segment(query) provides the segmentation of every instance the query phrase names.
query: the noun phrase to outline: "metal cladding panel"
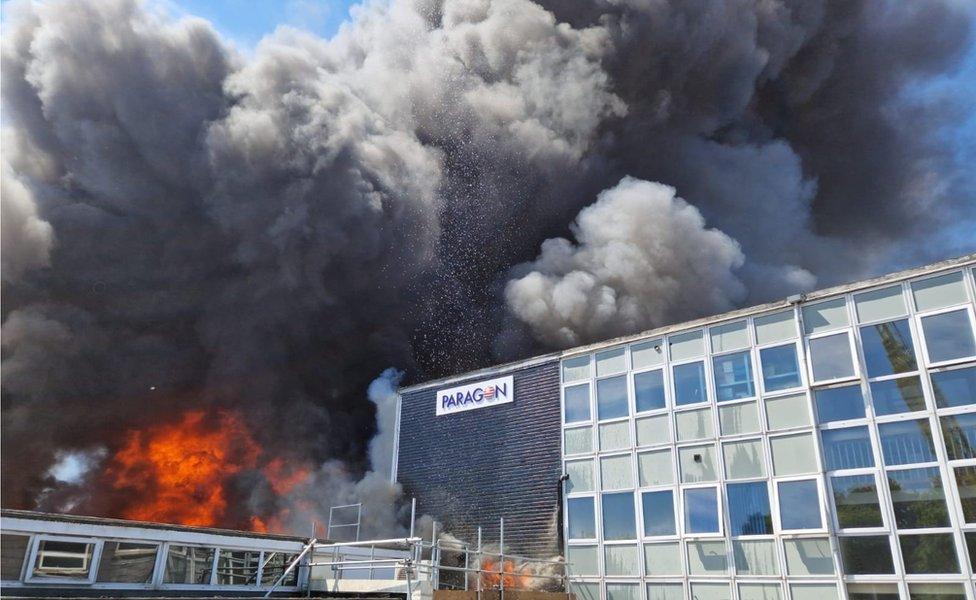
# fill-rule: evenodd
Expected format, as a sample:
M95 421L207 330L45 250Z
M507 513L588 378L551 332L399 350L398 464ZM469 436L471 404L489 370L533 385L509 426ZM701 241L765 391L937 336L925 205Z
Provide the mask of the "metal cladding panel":
M556 530L561 443L559 363L555 361L497 374L514 376L514 402L449 415L435 416L437 387L404 393L401 402L398 465L398 480L403 486L406 497L416 497L418 515L428 514L436 518L454 536L475 543L477 526L482 526L484 543L497 543L499 518L505 518L505 551L538 556L550 556L558 553ZM482 377L442 386L446 388L490 378Z

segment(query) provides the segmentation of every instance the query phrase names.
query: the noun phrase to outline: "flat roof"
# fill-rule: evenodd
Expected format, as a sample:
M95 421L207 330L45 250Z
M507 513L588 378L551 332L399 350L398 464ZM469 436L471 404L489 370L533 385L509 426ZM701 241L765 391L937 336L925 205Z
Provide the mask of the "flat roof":
M695 328L791 307L796 303L813 301L856 291L976 264L976 252L957 257L868 279L838 285L789 297L771 302L739 309L697 319L660 327L638 333L553 352L466 372L426 381L398 388L399 394L413 392L478 377L483 377L577 355L593 352L601 349Z

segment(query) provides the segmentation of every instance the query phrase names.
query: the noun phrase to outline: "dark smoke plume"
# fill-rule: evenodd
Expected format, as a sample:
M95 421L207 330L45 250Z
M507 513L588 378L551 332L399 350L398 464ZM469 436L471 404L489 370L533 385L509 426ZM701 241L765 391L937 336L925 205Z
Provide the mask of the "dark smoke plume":
M3 61L3 505L116 513L126 500L96 485L104 460L118 449L125 434L192 408L238 410L269 455L319 466L312 484L346 481L336 500L353 499L385 481L367 448L385 404L365 402L366 385L391 364L416 381L550 348L592 341L967 250L938 242L938 231L973 218L972 175L937 136L972 105L925 104L910 90L957 68L973 44L974 9L959 1L757 0L636 0L534 3L528 0L400 0L361 7L331 41L282 27L245 57L200 19L176 20L134 0L60 1L4 4ZM281 500L242 477L239 494L222 524L239 527ZM65 482L65 456L89 471Z

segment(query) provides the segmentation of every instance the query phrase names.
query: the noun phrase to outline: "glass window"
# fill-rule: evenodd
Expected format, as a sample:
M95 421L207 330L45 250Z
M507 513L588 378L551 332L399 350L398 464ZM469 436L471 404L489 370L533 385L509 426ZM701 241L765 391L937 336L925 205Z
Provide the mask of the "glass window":
M973 356L976 352L976 342L974 342L972 330L967 312L963 310L922 317L921 321L927 347L929 360L933 363Z
M752 482L746 483L727 484L727 501L729 509L730 526L732 535L764 535L773 533L770 507L766 482Z
M202 584L209 584L211 579L215 550L214 548L170 545L168 549L163 583Z
M218 555L217 574L217 585L255 585L260 557L260 552L254 551L233 551L221 549Z
M571 564L575 575L599 575L598 553L596 546L569 546L567 559ZM595 600L599 598L598 593Z
M569 582L571 592L580 600L600 600L599 584L594 582L573 582Z
M732 600L731 591L728 583L704 583L694 582L690 584L691 592L691 597L697 600Z
M678 448L680 470L682 483L690 483L715 481L717 477L715 465L714 447L710 446L703 446Z
M683 587L681 583L650 583L646 586L648 600L683 600Z
M685 530L686 534L709 533L716 533L720 532L719 523L717 489L709 487L703 488L685 489L684 494L684 508Z
M712 422L712 416L710 407L704 409L679 412L675 414L676 428L678 441L683 441L701 439L714 437Z
M976 367L968 367L966 368L930 373L936 405L940 408L956 407L976 404Z
M814 396L819 423L827 423L836 421L865 418L864 401L860 386L859 384L819 389L814 391Z
M939 534L911 535L900 535L899 539L906 574L959 573L960 569L952 533Z
M18 580L20 579L24 561L26 557L27 548L30 540L29 536L23 535L0 533L0 579L5 580Z
M713 366L717 401L720 402L751 397L755 395L751 364L750 352L746 351L728 355L713 357Z
M726 551L726 545L724 541L701 541L687 543L688 561L688 567L690 575L713 575L726 573L728 569L728 563Z
M798 539L784 539L784 546L788 574L794 576L829 575L834 574L834 566L829 542L827 538L802 538Z
M764 388L766 392L771 392L800 386L801 382L796 353L796 348L793 343L781 346L760 349L760 359L762 367Z
M864 354L866 371L869 377L877 377L918 370L910 327L907 319L900 320L861 327L861 341Z
M874 574L894 574L894 568L888 536L884 535L870 536L842 536L838 538L844 567L844 573L851 575Z
M888 471L887 476L892 499L896 525L901 529L908 529L949 526L949 521L943 486L938 468L929 468Z
M738 587L739 591L739 600L782 600L781 586L777 583L740 583Z
M599 420L603 420L628 416L627 388L626 377L622 375L597 381L597 411Z
M743 441L727 442L722 445L725 462L726 476L729 479L740 479L764 476L763 456L761 440L745 440Z
M750 345L746 321L740 321L711 327L709 331L711 339L711 352L718 353L747 347Z
M676 533L675 524L673 494L671 490L647 492L642 493L643 527L644 536L648 537L657 536L672 535Z
M631 352L632 368L636 370L648 367L662 364L664 359L661 339L631 345Z
M654 576L681 575L683 572L681 561L679 542L645 544L644 548L645 552L645 571L648 576Z
M910 600L966 600L966 595L962 585L955 583L912 583L908 584Z
M796 337L796 329L792 309L779 312L754 318L754 324L756 332L757 343L761 345L792 339Z
M595 521L594 500L592 497L582 497L578 498L569 498L567 501L568 531L570 539L592 539L596 537Z
M967 413L957 415L940 417L940 422L947 454L949 460L969 459L976 458L976 413Z
M965 532L964 535L967 549L969 556L971 569L976 573L976 532Z
M631 488L634 487L633 476L633 470L631 457L629 454L620 456L604 457L600 459L602 489L606 490Z
M741 576L754 576L775 575L779 574L775 542L771 540L735 540L733 544L733 556L737 574Z
M562 362L563 381L566 383L587 379L591 376L589 367L590 359L589 355L585 355L564 360Z
M964 518L966 523L976 523L976 466L963 466L954 468L954 475L956 482Z
M889 584L885 583L847 583L848 600L900 600L899 596L898 585L893 583Z
M818 381L825 381L855 376L848 335L843 333L823 337L809 340L810 356L813 373L813 380Z
M640 590L638 584L608 583L606 586L607 600L640 600Z
M604 547L605 571L606 576L624 576L633 575L638 573L638 550L636 545L608 545Z
M96 581L100 583L138 583L145 584L152 583L154 569L158 548L156 544L146 544L105 541L98 568Z
M843 327L849 324L845 298L842 297L802 307L802 312L805 332L809 334Z
M583 427L564 430L564 451L566 455L573 454L592 452L592 427Z
M662 370L659 369L635 374L634 379L636 406L636 410L640 412L665 408L666 404L663 376Z
M628 448L631 446L630 437L630 424L627 420L622 422L603 423L598 426L598 432L600 447L601 450L606 451Z
M911 420L880 424L879 429L881 447L885 462L889 465L896 465L936 461L936 459L930 426L928 420Z
M774 398L765 399L767 423L770 430L777 430L810 425L810 421L806 397L804 393Z
M835 584L832 583L828 584L789 584L792 600L836 600L839 598Z
M718 408L719 414L720 427L722 435L734 435L738 434L758 432L760 428L757 404L754 402L749 402L730 405L723 405Z
M40 540L33 568L32 577L44 578L75 579L88 580L94 548L94 543L51 540Z
M876 414L880 416L899 413L920 411L926 408L925 401L919 377L913 376L874 382L869 384L871 392L873 406Z
M623 493L606 493L602 495L603 525L603 536L605 540L625 540L636 539L636 520L633 494L629 492Z
M778 483L779 503L782 529L787 530L820 529L823 525L821 517L819 491L815 480L802 480L800 481L786 481Z
M859 426L850 428L821 430L822 446L826 469L831 470L862 468L875 466L867 426Z
M618 348L602 352L596 354L596 366L597 376L600 377L621 372L627 369L625 348Z
M637 444L643 446L669 442L671 438L669 430L669 415L658 415L658 416L642 418L636 420Z
M675 404L679 406L704 402L708 400L706 393L705 376L703 362L695 362L674 367Z
M566 387L564 393L565 415L565 422L568 423L587 421L590 419L590 409L589 384L584 384Z
M264 565L262 571L261 579L262 585L272 585L280 578L285 571L295 560L297 555L278 552L266 552L264 556ZM298 569L296 568L291 570L279 585L282 586L296 586L298 581Z
M783 436L770 438L770 444L774 474L778 476L786 476L818 471L816 453L812 435L808 433L795 435Z
M854 299L859 319L862 322L874 321L902 316L907 313L900 284L886 288L866 292L854 295Z
M843 529L850 528L881 527L883 523L875 478L871 475L853 475L831 477L831 485L833 492L835 508L839 527Z
M566 472L569 477L566 483L566 493L581 492L588 492L594 490L593 466L593 461L588 460L576 461L566 462Z
M687 333L669 336L669 344L671 359L673 361L679 361L700 356L704 353L702 333L700 330Z
M670 449L660 450L660 451L640 453L638 456L639 478L641 486L666 485L674 482L673 472L672 455Z
M911 286L917 309L921 311L933 310L957 304L964 303L967 299L962 273L958 271L944 275L912 282Z

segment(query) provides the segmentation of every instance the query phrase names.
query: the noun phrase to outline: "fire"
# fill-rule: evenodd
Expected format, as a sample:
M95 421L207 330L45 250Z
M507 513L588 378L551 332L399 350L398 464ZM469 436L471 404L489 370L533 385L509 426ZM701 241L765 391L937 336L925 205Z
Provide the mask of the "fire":
M273 490L278 496L288 495L294 488L303 483L309 478L311 471L307 466L296 466L288 464L281 458L274 458L266 464L262 470Z
M505 589L528 589L532 587L531 566L526 564L518 567L513 560L507 559L499 563L498 559L488 557L482 560L481 567L481 589L498 589L503 585Z

